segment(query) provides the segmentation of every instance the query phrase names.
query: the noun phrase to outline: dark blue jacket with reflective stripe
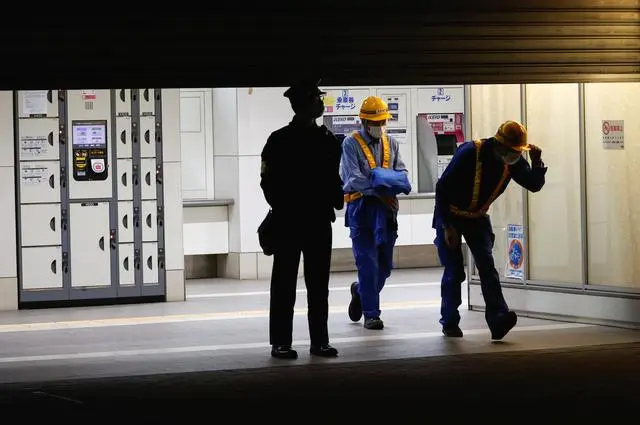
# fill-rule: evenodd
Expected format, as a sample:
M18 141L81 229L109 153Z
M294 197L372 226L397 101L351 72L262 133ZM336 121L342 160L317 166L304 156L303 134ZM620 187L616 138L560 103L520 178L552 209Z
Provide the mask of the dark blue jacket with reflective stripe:
M462 210L467 210L471 204L476 170L476 148L474 142L465 142L458 148L451 161L436 184L436 198L434 215L432 224L434 228L450 223L453 216L450 210L450 205ZM480 155L482 166L479 197L475 210L479 210L488 200L500 182L504 169L504 162L494 154L493 144L498 143L494 138L483 139ZM545 176L547 169L542 162L531 167L523 155L515 164L509 166L509 175L499 188L498 196L504 192L512 178L520 185L531 192L538 192L545 185Z

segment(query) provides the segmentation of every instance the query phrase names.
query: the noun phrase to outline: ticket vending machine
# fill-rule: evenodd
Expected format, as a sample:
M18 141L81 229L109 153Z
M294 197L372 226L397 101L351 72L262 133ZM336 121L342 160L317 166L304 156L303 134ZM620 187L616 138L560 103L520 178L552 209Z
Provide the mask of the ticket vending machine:
M323 118L323 123L341 142L349 135L361 128L361 119L356 115L325 115Z
M419 191L428 193L435 191L435 184L450 162L458 146L464 142L464 113L456 113L438 114L434 113L424 113L417 116L418 174L418 181Z

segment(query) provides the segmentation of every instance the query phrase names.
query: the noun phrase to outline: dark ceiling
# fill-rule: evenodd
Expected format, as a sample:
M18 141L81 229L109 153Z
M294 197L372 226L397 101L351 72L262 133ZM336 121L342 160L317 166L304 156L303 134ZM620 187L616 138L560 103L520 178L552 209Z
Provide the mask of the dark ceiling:
M293 80L310 76L322 76L325 85L346 85L614 81L640 81L640 0L554 0L486 1L451 0L443 2L391 2L384 8L369 9L342 6L348 2L323 2L306 8L318 11L313 13L276 6L259 10L244 2L242 8L222 8L214 2L203 4L201 11L190 9L189 14L171 10L128 11L125 15L70 12L58 15L20 15L0 28L0 47L3 60L0 72L0 89L156 87L203 87L286 86Z

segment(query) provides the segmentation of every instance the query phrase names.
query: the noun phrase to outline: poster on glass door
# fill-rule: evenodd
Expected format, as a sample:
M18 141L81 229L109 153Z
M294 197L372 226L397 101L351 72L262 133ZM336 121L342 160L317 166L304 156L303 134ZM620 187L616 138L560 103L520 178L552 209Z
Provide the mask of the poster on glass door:
M522 225L509 224L507 227L507 247L506 251L507 257L507 264L505 270L505 277L524 280L524 259L525 255L524 242L524 231Z

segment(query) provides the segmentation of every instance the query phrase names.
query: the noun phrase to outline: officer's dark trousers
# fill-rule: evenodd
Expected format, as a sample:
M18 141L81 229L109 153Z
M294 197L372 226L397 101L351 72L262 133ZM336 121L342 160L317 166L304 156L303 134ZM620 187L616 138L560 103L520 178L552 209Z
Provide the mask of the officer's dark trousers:
M332 229L329 220L297 226L293 226L282 232L283 234L274 253L274 258L271 281L270 298L270 344L275 345L283 345L290 346L292 342L294 307L296 299L296 288L300 259L302 253L304 261L304 277L307 290L308 320L310 339L312 345L321 345L329 343L327 326L330 267L332 244Z
M439 226L436 230L436 238L434 242L437 247L440 260L444 267L444 271L441 283L441 316L440 323L445 327L453 327L458 326L460 319L458 308L461 304L461 285L465 278L465 274L461 242L461 236L463 236L474 258L481 282L481 288L486 307L485 316L488 323L497 315L509 311L503 295L499 275L495 267L492 252L495 240L489 217L485 216L475 219L457 218L452 224L458 232L459 238L456 249L452 249L447 246L444 237L444 229Z

